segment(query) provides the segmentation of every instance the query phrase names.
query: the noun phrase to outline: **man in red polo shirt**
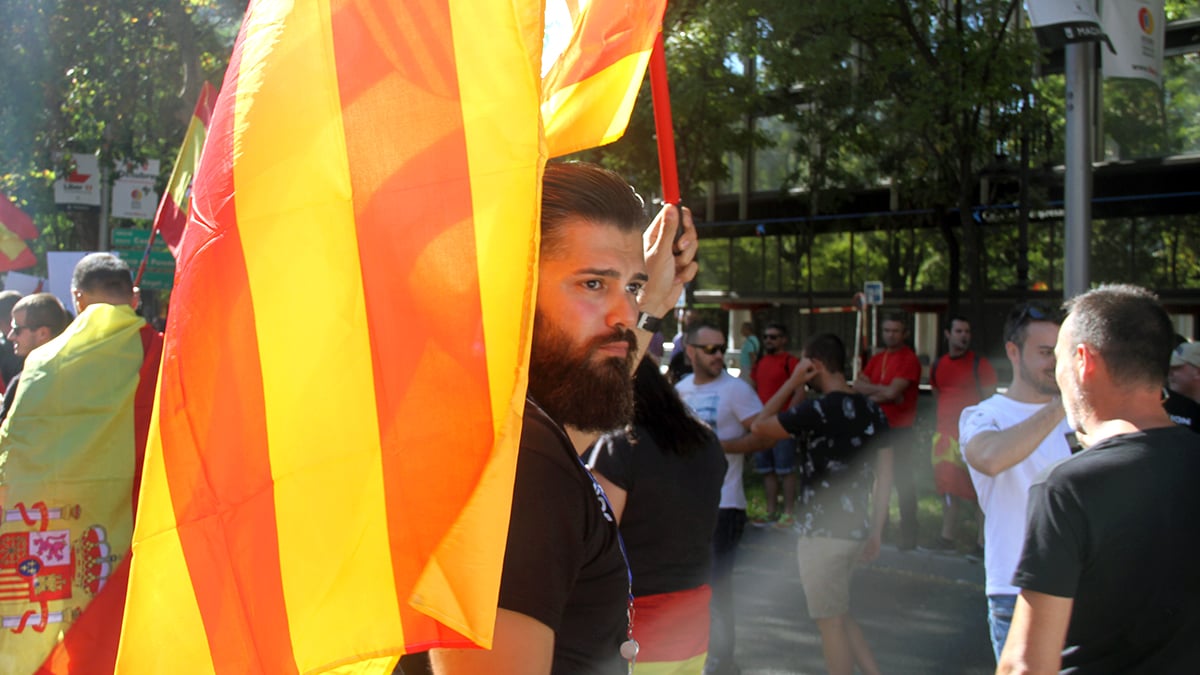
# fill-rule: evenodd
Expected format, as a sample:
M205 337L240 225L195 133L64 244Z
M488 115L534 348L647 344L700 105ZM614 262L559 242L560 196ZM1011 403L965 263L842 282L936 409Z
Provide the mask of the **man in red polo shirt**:
M955 315L950 318L944 334L948 344L948 352L935 362L930 372L930 384L936 395L937 413L932 455L935 488L943 501L943 521L941 534L934 548L953 551L956 547L955 536L959 509L965 502L978 524L978 535L974 555L982 555L983 530L982 515L975 490L959 449L959 419L964 408L975 405L995 393L997 376L989 361L970 350L971 326L966 318Z
M921 365L915 353L906 343L908 332L904 314L887 314L880 326L885 349L872 358L854 382L854 389L879 404L886 416L890 427L888 444L894 449L894 471L893 482L898 496L900 516L900 550L909 550L915 547L917 538L916 499L912 460L914 441L912 430L915 419Z

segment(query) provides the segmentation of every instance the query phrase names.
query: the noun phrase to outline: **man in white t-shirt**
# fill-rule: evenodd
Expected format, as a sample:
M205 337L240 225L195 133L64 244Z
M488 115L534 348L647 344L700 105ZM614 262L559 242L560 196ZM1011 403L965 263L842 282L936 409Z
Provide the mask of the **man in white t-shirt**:
M722 488L719 514L713 541L711 620L708 655L704 671L708 675L739 672L733 662L734 642L734 625L732 576L735 552L746 522L746 500L743 487L743 454L771 447L773 440L750 433L750 426L762 408L762 402L749 384L725 372L724 359L727 344L724 333L711 325L701 324L690 328L686 337L686 352L693 365L693 373L683 378L675 387L681 397L697 415L715 431L725 451L728 466Z
M961 448L985 516L985 568L991 638L997 661L1004 647L1019 589L1011 584L1024 541L1028 489L1044 468L1070 455L1066 436L1071 430L1066 421L1055 377L1055 347L1061 319L1057 312L1034 303L1017 305L1008 315L1005 325L1006 353L1013 367L1013 381L1005 394L997 394L963 411L959 424Z

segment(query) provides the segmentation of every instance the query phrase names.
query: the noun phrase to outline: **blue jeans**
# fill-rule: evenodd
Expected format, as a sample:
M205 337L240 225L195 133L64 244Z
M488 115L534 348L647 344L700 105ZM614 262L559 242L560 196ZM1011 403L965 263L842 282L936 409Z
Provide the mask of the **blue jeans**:
M988 621L995 658L998 664L1009 631L1014 611L1017 595L988 595Z
M746 521L745 510L721 508L719 512L713 539L713 555L711 581L712 594L710 604L710 634L707 658L704 670L705 675L720 675L737 672L733 659L735 646L733 575L736 548L742 537Z

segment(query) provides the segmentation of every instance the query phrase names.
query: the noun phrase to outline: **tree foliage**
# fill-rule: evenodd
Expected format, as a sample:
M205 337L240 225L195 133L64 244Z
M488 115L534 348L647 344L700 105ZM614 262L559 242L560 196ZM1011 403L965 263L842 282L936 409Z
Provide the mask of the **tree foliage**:
M0 102L0 190L17 197L45 231L41 244L48 248L96 248L97 211L58 212L53 203L51 181L72 168L63 153L98 154L102 166L111 166L114 160L160 159L167 168L174 159L203 81L220 82L245 4L230 0L7 0L0 4L0 57L7 66L0 70L0 90L7 93Z

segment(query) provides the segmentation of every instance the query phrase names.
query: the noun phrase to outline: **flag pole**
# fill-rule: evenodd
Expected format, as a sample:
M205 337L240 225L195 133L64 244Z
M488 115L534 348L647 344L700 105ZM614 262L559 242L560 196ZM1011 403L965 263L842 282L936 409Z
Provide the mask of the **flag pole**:
M649 66L653 107L657 140L660 171L664 202L679 205L680 195L675 146L664 47L663 34L660 30L655 40L650 59Z
M159 220L156 218L153 224L144 252L133 281L134 287L139 287L144 273L159 226Z

